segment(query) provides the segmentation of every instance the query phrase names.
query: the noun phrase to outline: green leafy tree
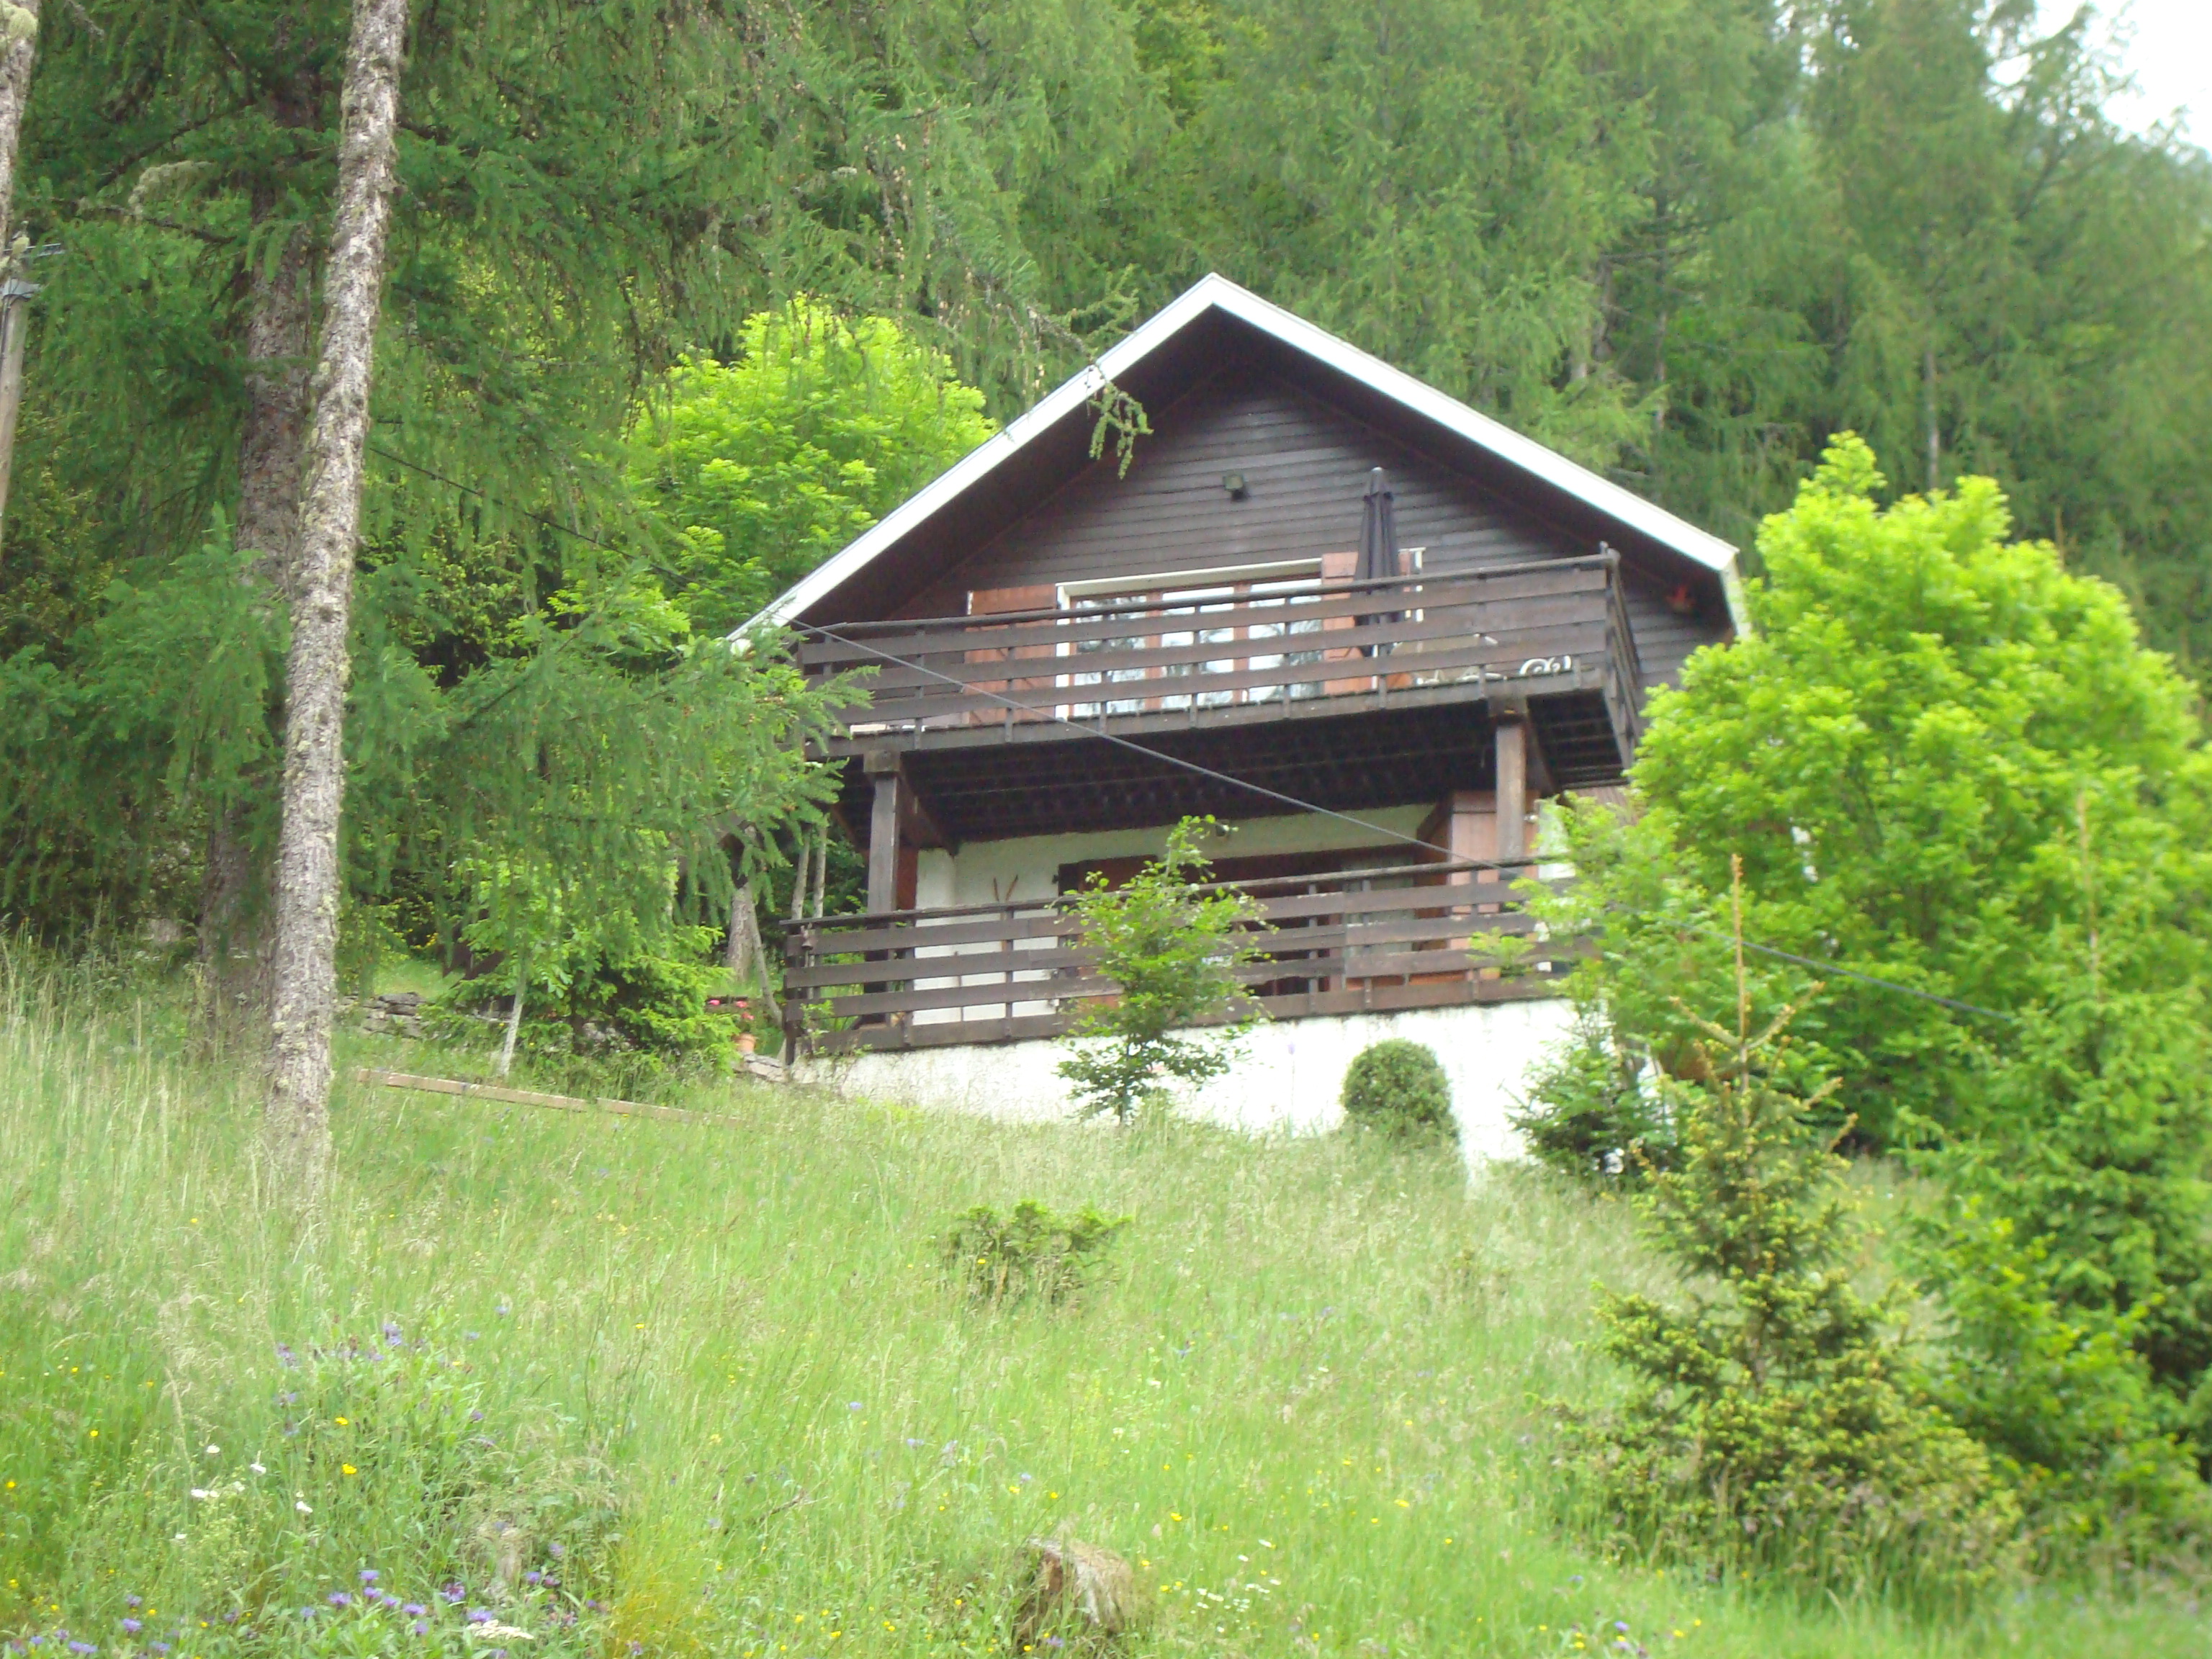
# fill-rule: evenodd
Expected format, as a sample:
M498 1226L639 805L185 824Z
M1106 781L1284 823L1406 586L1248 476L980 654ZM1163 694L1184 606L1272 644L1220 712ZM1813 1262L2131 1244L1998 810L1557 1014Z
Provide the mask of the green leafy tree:
M1566 833L1584 880L1555 920L1604 931L1605 957L1583 973L1582 991L1616 1052L1644 1054L1668 1079L1697 1080L1705 1058L1697 1027L1656 986L1707 1006L1729 975L1721 860L1742 848L1744 928L1754 944L1832 961L1885 984L1838 975L1834 991L1778 1039L1765 1064L1784 1087L1832 1070L1866 1110L1862 1139L1917 1152L1947 1196L1920 1236L1918 1269L1953 1316L1942 1398L2020 1482L2046 1543L2156 1544L2194 1515L2193 1446L2205 1432L2212 1334L2203 1212L2212 1115L2203 1038L2205 757L2191 693L2166 659L2142 648L2123 599L2103 583L2067 573L2049 547L2009 543L1995 486L1969 480L1956 495L1877 507L1869 453L1848 440L1761 539L1771 575L1749 594L1759 635L1694 660L1680 691L1659 697L1637 781L1649 809L1632 823L1606 814L1570 814ZM1770 957L1747 982L1761 1008L1792 1000L1804 966ZM1580 1098L1554 1085L1537 1113L1542 1127L1569 1134Z
M631 450L630 482L641 503L667 525L683 550L675 560L675 595L702 633L730 630L995 430L982 411L982 393L958 382L950 359L886 317L843 318L819 301L804 299L745 319L732 362L689 358L669 375L665 404L641 422Z
M1877 504L1881 481L1865 446L1846 435L1759 541L1767 576L1747 586L1754 635L1692 658L1679 689L1656 696L1633 779L1645 811L1632 827L1573 814L1565 831L1587 878L1560 920L1606 931L1607 952L1584 981L1623 1030L1666 1060L1686 1033L1663 995L1690 975L1707 991L1726 973L1717 906L1732 852L1743 857L1747 934L1757 943L2003 1014L2047 999L2072 975L2074 945L2120 916L2157 942L2123 957L2106 950L2109 990L2201 974L2206 940L2192 896L2204 890L2212 781L2191 690L2166 659L2144 648L2124 596L2106 583L2069 573L2049 545L2010 541L2003 496L1988 480L1966 480L1955 494ZM1955 1122L1979 1053L1974 1019L1938 1002L1844 978L1796 1033L1863 1104L1859 1133L1879 1146Z
M1167 1100L1171 1085L1194 1089L1229 1070L1250 1017L1232 1019L1214 1031L1192 1036L1188 1029L1231 1016L1243 995L1240 969L1260 954L1253 935L1259 907L1243 892L1207 888L1211 864L1200 848L1206 838L1220 832L1212 818L1186 818L1170 830L1164 852L1118 889L1096 873L1073 905L1083 945L1093 956L1096 971L1118 988L1085 1013L1069 1037L1073 1052L1056 1069L1073 1086L1079 1115L1086 1119L1110 1113L1125 1126Z
M1628 1396L1613 1409L1573 1424L1576 1467L1590 1521L1621 1551L1774 1576L1801 1591L1859 1590L1919 1598L1960 1600L2014 1568L2020 1511L1979 1444L1914 1392L1895 1300L1869 1300L1851 1285L1855 1236L1841 1159L1807 1118L1812 1103L1777 1084L1769 1064L1795 1012L1787 1006L1761 1029L1753 1024L1751 981L1739 967L1731 1026L1690 1015L1705 1046L1699 1084L1669 1083L1681 1143L1678 1167L1656 1174L1638 1205L1651 1243L1693 1287L1680 1309L1650 1296L1609 1294L1601 1306L1605 1351L1631 1374Z

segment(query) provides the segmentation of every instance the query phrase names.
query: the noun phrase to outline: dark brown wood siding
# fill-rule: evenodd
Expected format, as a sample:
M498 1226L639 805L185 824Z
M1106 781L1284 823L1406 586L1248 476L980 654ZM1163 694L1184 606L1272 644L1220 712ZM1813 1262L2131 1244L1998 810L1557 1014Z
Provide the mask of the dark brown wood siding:
M1596 551L1430 459L1272 375L1232 368L1150 416L1154 428L1124 478L1109 458L1091 465L1044 503L899 609L909 617L962 614L969 591L1187 571L1322 555L1357 547L1368 471L1383 465L1392 482L1401 546L1425 548L1424 569L1439 573ZM1691 648L1725 634L1725 618L1676 615L1660 584L1631 575L1627 594L1646 684L1671 679ZM1248 495L1232 500L1221 482L1225 472L1243 474Z

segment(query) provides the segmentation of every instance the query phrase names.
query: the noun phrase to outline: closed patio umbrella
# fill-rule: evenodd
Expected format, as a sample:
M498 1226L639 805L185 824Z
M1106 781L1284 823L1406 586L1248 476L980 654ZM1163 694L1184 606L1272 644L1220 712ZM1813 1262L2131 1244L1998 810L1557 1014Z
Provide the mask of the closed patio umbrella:
M1378 466L1370 471L1363 504L1361 538L1354 574L1358 580L1395 579L1401 573L1395 521L1395 498L1383 469ZM1362 626L1378 622L1396 623L1402 613L1392 612L1381 615L1359 617L1355 620ZM1365 648L1367 655L1389 649L1388 644Z

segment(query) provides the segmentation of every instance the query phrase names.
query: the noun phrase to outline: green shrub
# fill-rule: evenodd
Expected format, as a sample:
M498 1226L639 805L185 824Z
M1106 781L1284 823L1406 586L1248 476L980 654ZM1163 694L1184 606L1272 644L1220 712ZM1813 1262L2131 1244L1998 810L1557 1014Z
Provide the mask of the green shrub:
M608 1083L646 1081L665 1072L681 1073L726 1062L738 1024L729 1013L709 1006L709 999L726 988L727 975L720 964L704 959L712 931L702 927L676 928L677 954L593 954L581 960L558 985L535 980L526 997L517 1052L553 1073ZM448 991L430 1029L444 1037L482 1042L495 1028L475 1017L489 1012L505 1016L513 985L501 971L462 982Z
M1650 1173L1672 1167L1677 1152L1674 1130L1664 1108L1664 1097L1645 1083L1640 1056L1626 1050L1597 1018L1580 1019L1567 1046L1547 1059L1532 1077L1526 1102L1508 1117L1531 1156L1547 1166L1581 1179L1633 1184Z
M1350 1123L1395 1133L1438 1133L1455 1139L1457 1128L1451 1115L1449 1083L1442 1066L1431 1048L1409 1040L1394 1039L1373 1044L1363 1051L1348 1067L1342 1087L1341 1103Z
M1036 1201L1024 1200L1006 1217L988 1206L976 1206L957 1218L940 1240L940 1250L948 1269L971 1297L996 1307L1030 1299L1049 1307L1061 1305L1111 1275L1106 1253L1116 1236L1130 1224L1127 1217L1107 1218L1088 1205L1073 1217L1060 1216Z
M1950 1326L1933 1377L1935 1398L1960 1425L1981 1442L2021 1499L2042 1565L2048 1569L2186 1558L2212 1524L2212 1498L2197 1471L2196 1448L2171 1427L2178 1413L2138 1347L2154 1304L2142 1303L2120 1313L2069 1294L2078 1261L2055 1254L2049 1239L2021 1239L2009 1218L1989 1217L1974 1197L1923 1228L1923 1252L1930 1286Z

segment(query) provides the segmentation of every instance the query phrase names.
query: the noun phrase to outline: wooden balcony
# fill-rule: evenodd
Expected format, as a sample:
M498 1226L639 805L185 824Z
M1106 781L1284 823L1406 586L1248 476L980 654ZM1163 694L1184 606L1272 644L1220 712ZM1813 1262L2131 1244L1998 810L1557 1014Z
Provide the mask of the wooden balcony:
M1260 902L1267 955L1241 971L1253 1007L1274 1019L1504 1001L1556 995L1583 943L1547 939L1514 886L1534 865L1434 861L1321 876L1289 877L1231 884ZM1117 994L1080 943L1071 898L1036 902L828 917L793 924L787 933L784 1020L787 1054L994 1042L1060 1035L1095 1001Z
M1613 554L1373 582L1316 579L1214 598L1198 593L984 616L801 627L797 658L810 674L872 668L868 698L834 753L939 756L1010 744L1054 744L1101 734L1174 742L1178 735L1479 704L1529 720L1552 775L1561 786L1617 780L1634 752L1641 674Z

